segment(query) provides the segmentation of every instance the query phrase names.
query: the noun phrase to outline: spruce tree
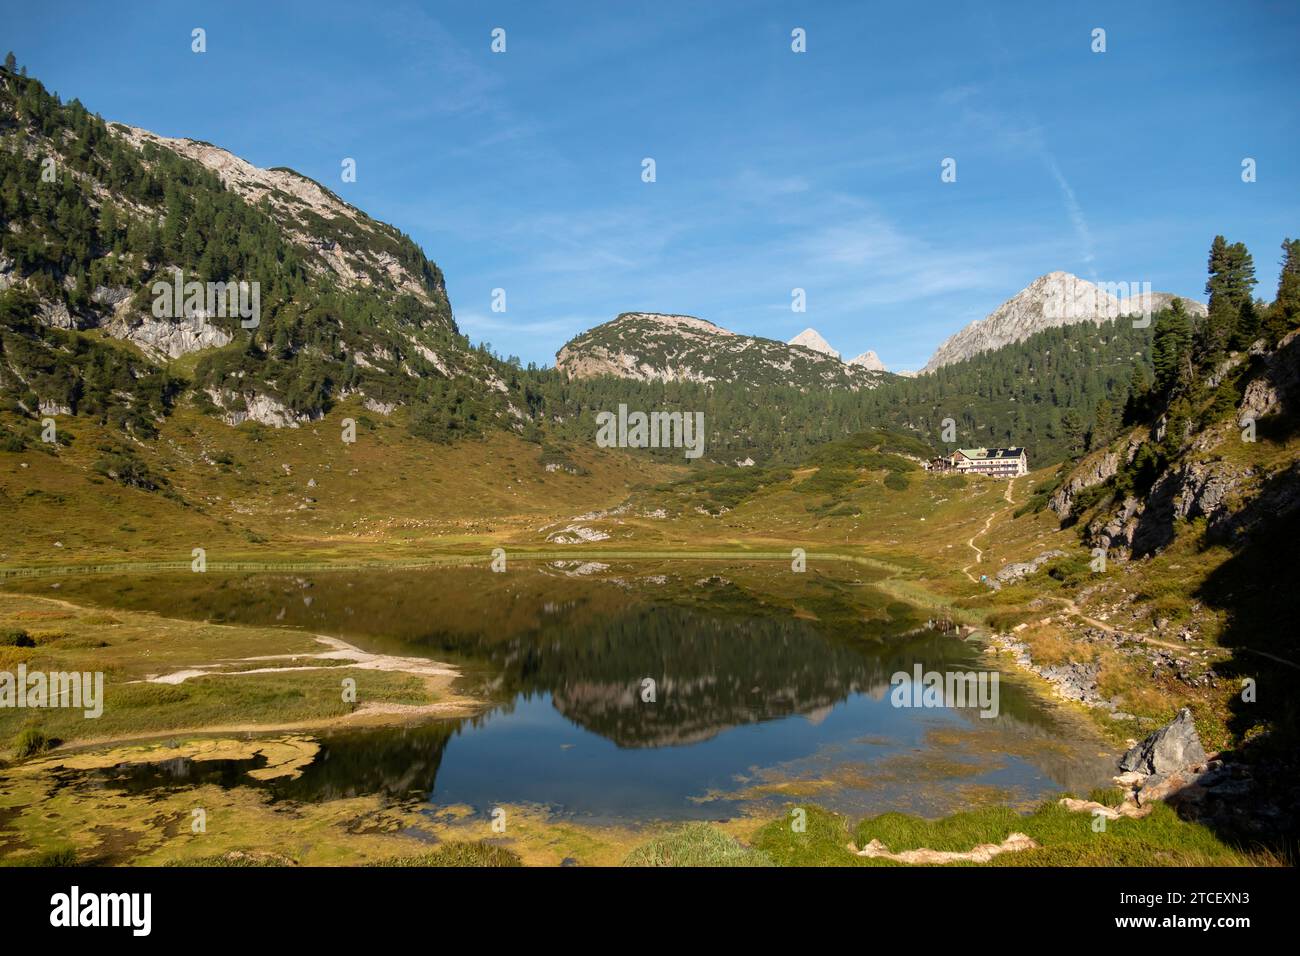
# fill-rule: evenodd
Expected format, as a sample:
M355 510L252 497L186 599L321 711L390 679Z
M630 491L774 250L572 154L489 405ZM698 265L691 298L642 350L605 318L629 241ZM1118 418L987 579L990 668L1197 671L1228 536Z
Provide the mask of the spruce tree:
M1205 290L1209 297L1208 316L1198 329L1197 348L1199 363L1202 368L1211 368L1219 363L1227 349L1241 338L1238 327L1244 304L1249 302L1256 281L1252 257L1243 243L1227 244L1223 236L1216 236L1212 244L1208 262L1208 277Z
M1287 238L1282 243L1283 255L1275 301L1265 314L1263 334L1274 345L1291 329L1300 323L1300 241Z
M1256 305L1252 299L1248 297L1241 304L1235 330L1230 345L1233 350L1246 351L1258 336L1260 331L1260 320Z
M1115 433L1115 416L1112 404L1108 399L1104 398L1097 403L1093 424L1089 434L1089 448L1094 449L1108 443Z
M1176 298L1168 311L1162 314L1156 323L1153 338L1153 361L1155 376L1155 393L1159 399L1166 399L1185 377L1184 370L1191 352L1192 330L1181 300Z

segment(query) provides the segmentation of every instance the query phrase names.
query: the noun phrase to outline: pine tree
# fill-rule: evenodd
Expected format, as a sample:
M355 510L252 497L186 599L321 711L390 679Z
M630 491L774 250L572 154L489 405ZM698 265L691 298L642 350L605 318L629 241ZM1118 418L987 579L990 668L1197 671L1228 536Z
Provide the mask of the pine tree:
M1147 419L1149 412L1149 405L1150 381L1143 366L1135 363L1131 374L1122 419L1125 424L1135 424Z
M1265 315L1263 333L1271 343L1275 344L1291 329L1300 324L1300 241L1287 238L1282 243L1283 255L1275 301Z
M1098 402L1094 415L1093 425L1089 431L1088 444L1090 449L1096 448L1108 443L1116 431L1115 414L1111 403L1108 399L1104 398Z
M1260 331L1260 318L1255 302L1248 297L1241 304L1235 330L1230 345L1233 350L1246 351L1258 336Z
M1201 368L1211 368L1218 364L1231 344L1240 340L1241 336L1237 329L1244 305L1250 301L1256 280L1252 257L1244 244L1240 242L1228 245L1222 236L1216 236L1212 244L1208 264L1209 274L1205 289L1209 296L1208 315L1197 332L1197 349Z
M1084 428L1081 418L1073 408L1068 408L1061 414L1061 431L1068 453L1072 458L1077 456L1083 451L1083 440Z
M1160 399L1167 398L1187 376L1185 370L1189 363L1192 340L1192 330L1181 300L1175 299L1170 309L1161 315L1156 323L1153 336L1153 362L1155 374L1155 394Z

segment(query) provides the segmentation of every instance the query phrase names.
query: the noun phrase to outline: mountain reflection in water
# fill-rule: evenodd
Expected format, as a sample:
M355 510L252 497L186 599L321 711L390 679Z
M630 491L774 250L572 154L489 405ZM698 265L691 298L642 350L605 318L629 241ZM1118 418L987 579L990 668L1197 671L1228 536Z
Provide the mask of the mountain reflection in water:
M792 785L809 785L820 803L862 813L894 809L928 810L982 787L1021 801L1101 783L1106 767L1094 753L1007 673L1000 683L999 717L982 720L975 708L905 709L890 704L890 677L900 671L988 670L993 666L952 629L870 586L870 577L854 567L837 573L796 575L772 565L729 567L725 578L704 567L620 565L595 575L572 575L557 567L516 562L505 576L480 569L217 577L201 589L175 577L109 590L93 579L67 580L62 587L90 602L228 622L287 625L338 636L366 648L453 661L464 669L466 689L493 702L476 718L324 734L320 753L297 780L266 783L279 799L322 800L377 793L396 800L425 800L434 806L527 803L603 818L682 818L726 815L757 799L772 802ZM130 786L183 785L195 772L179 775L159 765Z

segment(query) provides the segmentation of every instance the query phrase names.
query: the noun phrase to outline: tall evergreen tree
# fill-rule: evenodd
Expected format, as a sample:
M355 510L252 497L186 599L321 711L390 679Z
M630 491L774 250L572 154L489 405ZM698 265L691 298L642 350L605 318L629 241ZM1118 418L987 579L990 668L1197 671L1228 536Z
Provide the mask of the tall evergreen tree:
M1283 254L1276 297L1264 318L1264 333L1271 343L1276 343L1291 329L1300 324L1300 239L1294 240L1287 238L1282 243Z
M1244 305L1250 302L1256 280L1252 257L1243 242L1228 244L1223 236L1216 236L1211 247L1208 263L1208 277L1205 290L1209 297L1208 316L1197 331L1197 341L1200 363L1203 368L1210 368L1218 363L1230 345L1240 341L1238 327Z
M1230 344L1231 348L1238 351L1246 351L1258 336L1260 331L1260 319L1256 304L1251 298L1246 298L1241 304L1235 329Z
M1153 336L1153 362L1155 377L1155 392L1158 398L1165 399L1173 392L1176 386L1190 378L1188 371L1192 341L1192 329L1181 299L1175 299L1170 309L1159 317L1156 323Z
M1115 413L1111 403L1108 399L1104 398L1097 403L1093 423L1088 436L1088 446L1089 450L1099 447L1107 443L1114 436L1116 429Z

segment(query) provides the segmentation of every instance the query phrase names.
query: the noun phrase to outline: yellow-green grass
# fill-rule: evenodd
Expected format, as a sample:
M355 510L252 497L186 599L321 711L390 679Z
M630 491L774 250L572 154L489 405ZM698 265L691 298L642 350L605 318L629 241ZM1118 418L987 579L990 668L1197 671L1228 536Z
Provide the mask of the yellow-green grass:
M1052 800L1025 816L1005 807L989 807L934 820L893 813L865 819L853 826L846 817L815 807L806 807L806 829L796 833L790 816L770 822L754 833L751 844L779 865L854 866L909 866L888 859L859 857L848 848L851 842L860 848L877 838L893 853L917 849L966 852L981 844L999 844L1013 832L1027 834L1040 848L999 854L987 866L1235 866L1276 864L1277 859L1267 852L1237 849L1222 842L1207 827L1181 820L1175 812L1161 803L1145 818L1107 821L1104 832L1095 832L1092 814L1069 811ZM948 865L982 865L959 861Z
M161 439L132 446L154 473L167 477L173 496L123 487L93 472L106 433L78 419L63 423L75 440L52 456L38 449L0 455L0 500L15 531L0 543L0 568L164 560L185 568L193 547L205 547L211 570L237 565L358 566L380 563L486 562L492 547L504 546L513 560L527 556L641 560L788 561L792 548L806 549L810 563L842 559L870 562L887 574L876 585L894 597L994 631L1017 627L1037 661L1095 660L1102 666L1101 689L1125 710L1154 723L1191 703L1210 748L1232 744L1227 721L1236 685L1192 689L1169 676L1153 680L1142 660L1079 641L1085 622L1069 610L1075 600L1082 615L1124 598L1126 614L1110 623L1131 630L1148 630L1156 620L1193 625L1200 636L1183 650L1206 650L1208 663L1223 657L1215 643L1225 624L1224 610L1194 603L1190 595L1233 556L1226 548L1202 546L1199 526L1189 523L1163 555L1092 574L1079 535L1047 510L1012 517L1056 471L1044 468L1013 482L908 471L906 487L886 485L887 470L836 470L831 482L810 466L764 485L720 516L672 506L678 497L663 485L688 470L578 443L565 452L586 474L545 470L540 447L505 434L443 447L408 436L400 411L388 419L346 402L324 420L298 429L274 430L248 423L233 429L184 407L164 425ZM1300 440L1289 436L1242 443L1223 425L1226 439L1214 453L1270 470L1300 454ZM970 580L1053 548L1068 554L1048 570L997 592ZM549 536L571 523L609 535L604 540L557 546ZM1111 721L1095 710L1100 728L1113 737L1140 736L1148 725ZM358 419L358 442L350 446L339 440L343 417ZM1250 655L1249 635L1236 634L1239 652Z
M82 419L58 419L58 427L72 442L53 451L38 442L22 452L0 452L0 504L6 511L7 534L0 546L0 567L39 564L91 564L114 560L190 560L192 548L203 547L212 560L256 559L267 554L324 560L366 557L418 557L432 550L464 552L569 515L576 509L615 506L635 484L656 482L681 470L635 456L576 445L569 454L584 474L545 470L541 447L504 433L442 447L408 435L400 411L390 418L344 403L322 420L294 429L272 429L249 422L234 428L185 408L166 420L156 441L132 442ZM124 446L167 486L153 491L124 486L95 471L108 446ZM342 419L357 420L356 443L342 442Z
M772 861L765 853L746 846L734 837L706 823L691 823L643 843L627 856L623 865L645 867L747 867L772 865Z
M229 626L171 619L130 610L99 611L41 597L0 593L0 633L20 630L29 635L35 647L0 646L0 671L15 673L24 663L29 671L103 673L103 715L87 719L82 708L0 708L0 753L12 750L23 730L37 729L50 739L69 744L207 728L249 728L310 725L350 718L357 706L343 698L342 682L345 677L356 681L356 701L363 705L447 706L447 714L471 712L477 705L452 692L451 679L346 667L346 662L308 658L326 649L310 633L284 628ZM267 655L297 655L298 659L228 665L230 675L193 677L180 684L148 683L144 679L201 665ZM280 670L275 673L237 673L255 667L314 666L321 670Z
M506 829L499 833L493 817L464 806L443 807L432 813L419 800L397 801L381 795L362 795L312 802L276 800L270 790L250 785L220 786L211 784L133 792L80 776L80 772L201 753L208 758L244 758L254 751L266 752L279 761L287 744L310 744L310 736L180 739L166 743L138 744L38 759L11 766L0 772L0 865L58 865L83 864L268 866L313 865L451 866L504 865L556 866L571 860L583 865L618 865L637 844L669 827L654 824L644 827L586 824L560 818L532 806L502 805ZM204 827L194 828L195 809L203 810ZM293 772L292 760L281 771Z

